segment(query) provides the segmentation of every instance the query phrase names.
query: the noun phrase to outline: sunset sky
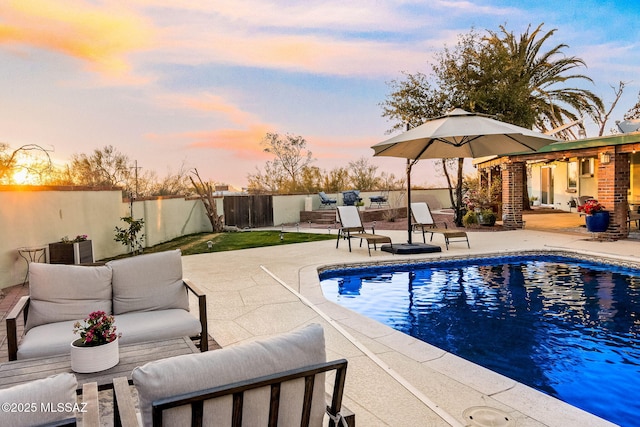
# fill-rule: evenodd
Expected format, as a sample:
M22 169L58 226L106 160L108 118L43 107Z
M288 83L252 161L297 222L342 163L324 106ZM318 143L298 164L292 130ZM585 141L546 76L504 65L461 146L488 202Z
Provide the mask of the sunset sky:
M544 22L544 30L558 29L547 47L566 42L565 54L584 58L589 68L582 71L596 82L588 88L600 95L608 106L613 100L613 87L621 80L628 84L607 128L611 128L637 100L640 89L640 3L636 0L538 0L530 3L517 0L413 0L383 1L151 0L0 0L0 141L15 147L35 143L52 150L52 158L65 163L73 153L88 153L111 144L142 166L163 176L184 166L198 169L203 178L243 187L247 176L270 159L259 144L266 132L300 135L306 139L318 167L328 170L366 156L381 171L404 175L404 160L373 158L370 146L388 138L392 123L381 117L381 105L390 91L388 81L402 78L401 71L429 73L434 53L455 45L457 36L474 28L496 30L502 24L517 34ZM414 168L413 184L432 185L441 178L435 178L427 161ZM587 121L588 136L595 136L595 126Z

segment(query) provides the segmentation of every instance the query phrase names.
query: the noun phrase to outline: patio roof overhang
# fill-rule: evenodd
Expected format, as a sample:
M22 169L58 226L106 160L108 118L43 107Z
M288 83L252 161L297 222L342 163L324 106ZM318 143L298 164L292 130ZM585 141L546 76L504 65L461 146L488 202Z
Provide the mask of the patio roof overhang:
M546 146L533 153L513 153L481 161L476 164L479 169L484 169L497 166L503 163L516 162L537 162L544 161L548 162L565 158L578 157L594 157L604 150L608 148L613 151L621 153L634 153L640 149L640 132L616 135L563 142L553 143Z

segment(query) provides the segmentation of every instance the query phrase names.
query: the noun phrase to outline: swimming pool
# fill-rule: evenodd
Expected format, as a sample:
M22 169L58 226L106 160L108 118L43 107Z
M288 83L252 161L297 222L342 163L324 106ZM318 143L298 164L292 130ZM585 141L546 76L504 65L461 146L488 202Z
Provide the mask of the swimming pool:
M323 271L320 275L322 289L326 298L405 333L514 379L620 425L636 425L640 402L634 394L640 387L640 270L624 266L591 262L587 260L555 255L527 255L438 261L425 263L362 267Z

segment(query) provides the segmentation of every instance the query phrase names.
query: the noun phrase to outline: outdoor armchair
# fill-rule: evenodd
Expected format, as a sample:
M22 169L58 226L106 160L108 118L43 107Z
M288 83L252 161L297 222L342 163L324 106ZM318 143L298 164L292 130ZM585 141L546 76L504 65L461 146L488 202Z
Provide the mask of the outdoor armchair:
M87 383L83 384L81 399L77 398L76 392L78 384L75 375L71 373L62 373L45 378L33 381L0 390L0 401L3 405L3 409L0 413L0 425L14 427L44 425L69 426L76 426L79 411L82 411L82 425L89 427L100 427L99 414L98 389L96 382Z
M330 426L336 426L344 417L350 425L354 425L354 415L343 415L342 398L346 378L347 360L327 362L323 327L316 323L297 330L270 338L238 345L205 353L185 355L156 361L134 369L132 379L138 393L141 416L144 426L161 425L191 425L217 426L221 425L244 426L266 425L273 426L321 426L327 411ZM114 424L137 425L135 407L126 378L116 378L114 382L115 417ZM331 404L326 407L325 394L325 372L334 371Z
M372 243L376 251L378 243L388 243L392 245L391 237L375 234L375 228L372 226L372 233L366 233L363 225L361 221L358 209L354 206L341 206L337 208L337 214L340 225L337 238L336 248L338 248L341 238L348 240L349 250L351 253L351 238L359 238L361 247L363 239L367 241L369 256L371 256L371 252L370 250Z
M362 201L362 199L359 195L360 191L358 190L347 190L349 191L344 191L342 192L343 198L343 205L346 206L354 206L358 203Z
M445 240L446 248L448 251L450 242L461 241L465 241L470 249L468 237L466 231L448 229L446 223L443 223L444 228L439 228L437 227L427 203L423 202L415 202L410 205L413 222L412 226L413 230L420 228L423 236L423 243L426 243L425 233L431 233L430 240L431 242L433 239L433 234L436 233L442 234Z
M331 208L333 205L337 205L337 201L336 199L332 199L327 196L326 193L322 191L318 193L320 200L321 204L321 208L323 207L327 207Z

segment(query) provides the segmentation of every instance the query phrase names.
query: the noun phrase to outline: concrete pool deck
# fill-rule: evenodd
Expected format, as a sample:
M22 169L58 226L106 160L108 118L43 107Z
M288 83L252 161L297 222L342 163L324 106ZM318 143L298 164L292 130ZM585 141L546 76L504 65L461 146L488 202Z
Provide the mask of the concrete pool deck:
M517 231L483 232L469 232L470 250L463 244L452 244L449 251L445 251L442 236L434 236L434 242L443 246L443 252L435 254L402 256L376 251L369 257L366 248L354 244L350 254L344 241L337 250L335 240L183 257L184 276L192 280L208 294L209 332L222 347L291 330L309 323L317 322L324 325L329 359L346 358L349 364L344 403L356 413L358 426L472 426L463 414L471 407L491 407L502 411L518 426L608 426L612 424L495 373L454 356L325 300L321 292L317 271L321 266L332 265L425 259L527 250L563 250L636 262L640 261L637 255L640 242L633 240L611 242L589 241L590 235L583 232L542 231L527 229ZM397 243L406 241L407 231L378 230L380 234L388 235Z

